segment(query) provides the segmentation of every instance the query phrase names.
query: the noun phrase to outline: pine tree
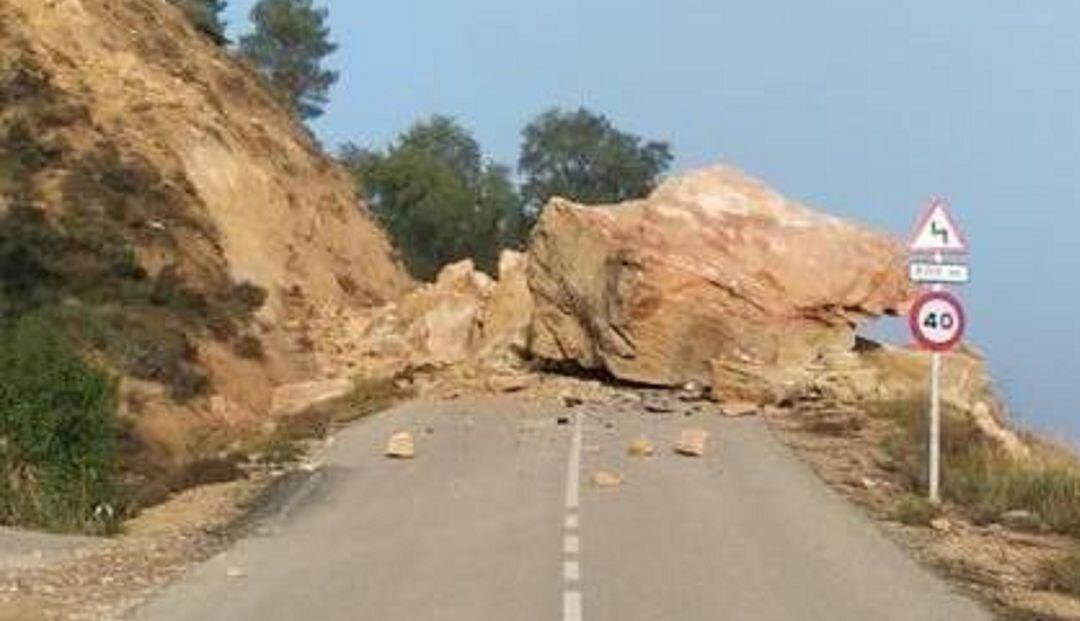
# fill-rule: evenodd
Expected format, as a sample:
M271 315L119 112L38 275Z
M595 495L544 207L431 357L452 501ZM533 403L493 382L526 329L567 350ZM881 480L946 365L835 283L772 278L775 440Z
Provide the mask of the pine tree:
M323 61L338 48L330 39L330 31L326 24L328 13L325 8L315 8L311 0L259 0L251 11L251 19L255 30L240 39L240 51L267 79L285 104L302 119L311 119L323 114L330 88L337 80L339 74L323 67Z

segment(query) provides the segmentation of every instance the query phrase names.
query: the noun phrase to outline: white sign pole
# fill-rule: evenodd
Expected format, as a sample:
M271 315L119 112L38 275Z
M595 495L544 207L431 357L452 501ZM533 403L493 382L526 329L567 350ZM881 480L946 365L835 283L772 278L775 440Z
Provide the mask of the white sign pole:
M940 433L941 429L940 388L941 353L935 351L932 356L930 408L929 459L929 480L928 485L930 502L936 504L940 502Z
M941 353L934 350L931 361L930 415L929 426L928 469L928 493L930 502L936 504L940 502L940 458L941 426L940 389ZM937 251L934 256L934 262L941 265L944 261L942 253ZM935 283L931 288L935 291L941 291L943 286Z

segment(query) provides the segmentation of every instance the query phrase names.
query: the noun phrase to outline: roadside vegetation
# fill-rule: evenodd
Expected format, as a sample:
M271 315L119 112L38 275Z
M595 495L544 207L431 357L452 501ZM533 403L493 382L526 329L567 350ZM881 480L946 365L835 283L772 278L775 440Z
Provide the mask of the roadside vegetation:
M0 425L0 523L34 526L56 531L103 533L113 532L124 509L116 480L117 464L116 440L119 429L116 418L115 383L108 373L85 362L53 322L43 315L28 315L0 329Z
M1055 532L1080 537L1080 465L1074 456L1048 444L1032 440L1033 456L1023 460L1009 456L985 438L967 416L946 410L943 414L942 443L942 460L949 466L943 469L942 488L944 497L960 506L978 523L998 522L1009 511L1029 512L1041 527ZM896 432L886 440L883 447L911 490L923 490L926 478L926 401L918 399L893 401L876 404L872 413L896 422Z
M73 148L66 135L86 126L88 111L65 103L45 73L18 56L0 56L0 344L0 524L31 526L52 530L100 533L111 531L128 509L128 493L119 482L125 467L121 427L117 422L117 376L127 376L162 384L179 403L207 393L210 382L199 366L197 340L211 337L254 355L260 350L247 328L251 314L263 304L266 293L256 286L205 273L197 285L182 260L181 247L216 244L210 226L174 207L184 198L185 187L161 178L150 165L103 145L84 150ZM141 265L135 248L152 248L179 261L152 274Z
M1026 438L1032 456L1024 459L1011 457L987 440L968 417L947 409L943 413L942 444L942 491L944 499L977 524L1006 523L1012 528L1065 535L1077 539L1075 550L1066 556L1046 562L1042 569L1042 580L1046 588L1080 597L1080 460L1068 450L1030 436ZM869 414L893 422L895 431L885 439L882 446L892 465L910 492L895 504L892 517L903 524L927 526L940 510L925 500L927 426L925 399L903 399L876 403Z

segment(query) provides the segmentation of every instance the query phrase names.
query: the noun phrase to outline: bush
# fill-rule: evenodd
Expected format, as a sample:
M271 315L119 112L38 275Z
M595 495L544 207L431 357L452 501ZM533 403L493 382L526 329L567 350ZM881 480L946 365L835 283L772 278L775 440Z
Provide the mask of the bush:
M978 430L968 415L945 408L942 417L942 490L944 497L964 507L974 520L984 522L996 521L1007 511L1024 510L1031 512L1054 531L1080 536L1080 467L1073 457L1053 453L1048 447L1035 447L1039 450L1031 459L1017 460L1002 452ZM872 415L897 422L897 432L886 439L883 447L898 472L913 490L924 489L926 477L927 401L922 399L907 399L877 403L869 410Z
M1048 527L1055 531L1080 536L1080 472L1074 467L1059 465L1021 464L986 449L978 449L951 464L945 478L948 492L953 499L971 509L975 518L982 521L992 521L1011 510L1026 510L1036 515Z
M107 375L88 366L68 343L61 328L43 315L29 315L0 329L0 506L0 523L37 527L60 532L108 533L115 530L122 512L119 490L115 482L117 424L115 418L115 384Z
M940 509L926 499L916 495L906 495L895 506L892 513L892 518L897 521L910 526L929 526L932 520L940 515Z

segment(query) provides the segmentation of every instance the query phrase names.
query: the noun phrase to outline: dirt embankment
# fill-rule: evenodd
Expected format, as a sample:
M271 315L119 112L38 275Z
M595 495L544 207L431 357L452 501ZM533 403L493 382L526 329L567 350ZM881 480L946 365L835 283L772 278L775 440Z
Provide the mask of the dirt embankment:
M122 412L151 467L167 471L223 449L240 431L259 424L270 408L273 387L314 378L318 370L312 351L324 345L300 329L310 314L330 309L371 307L394 299L414 286L372 216L358 201L352 180L322 152L311 136L269 95L253 72L199 34L171 4L155 0L7 0L0 4L0 73L4 87L0 120L6 155L0 159L0 217L23 219L61 240L54 263L60 274L56 307L93 327L83 331L107 343L103 357L123 375ZM123 256L123 269L102 258L110 249ZM25 230L22 219L8 229Z

